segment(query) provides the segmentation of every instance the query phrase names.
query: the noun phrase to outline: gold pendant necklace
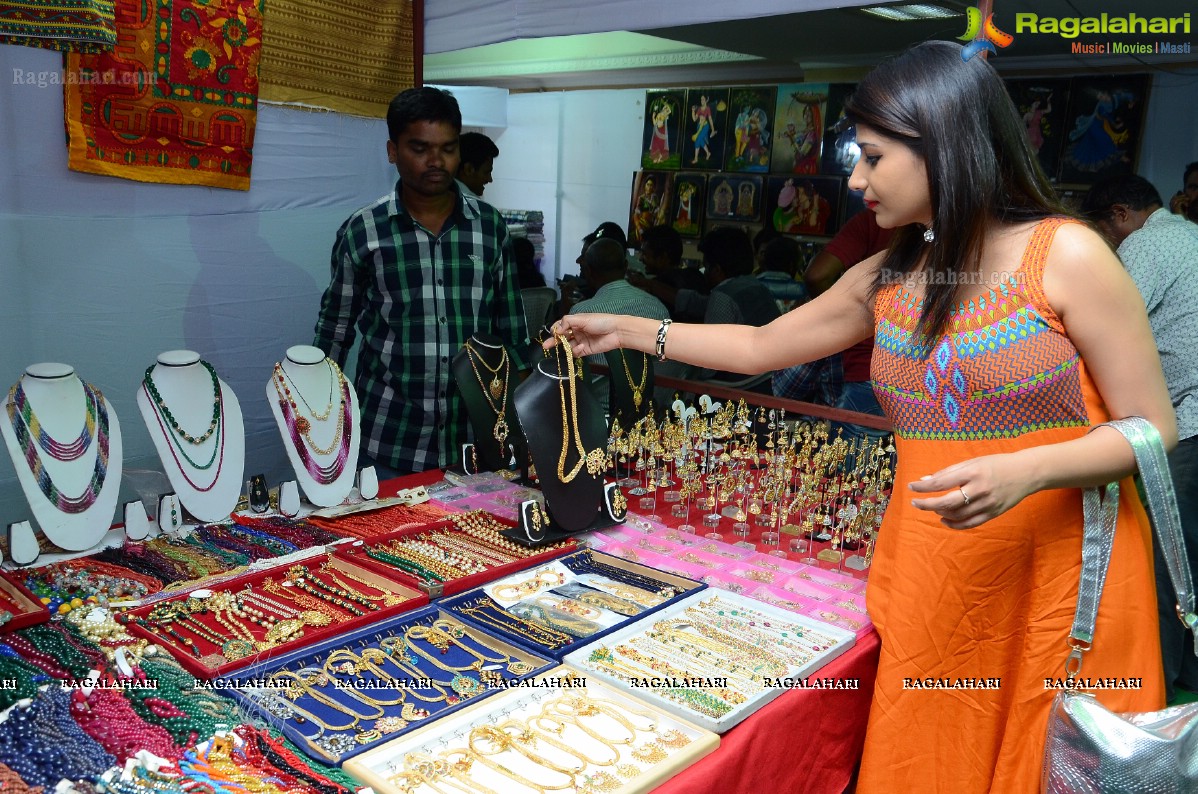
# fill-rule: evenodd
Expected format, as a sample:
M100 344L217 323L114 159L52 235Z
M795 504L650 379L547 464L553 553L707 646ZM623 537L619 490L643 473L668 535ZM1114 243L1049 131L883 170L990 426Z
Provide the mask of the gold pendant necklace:
M642 360L643 366L639 384L633 380L624 351L620 349L620 356L623 367L628 383L632 390L634 408L639 411L642 403L642 396L648 380L648 356L644 354Z
M467 353L467 359L488 405L496 416L496 422L493 428L493 437L502 448L510 431L505 417L510 377L510 363L506 348L501 348L501 359L497 367L491 368L481 354L467 340L464 346ZM489 384L485 384L475 361L482 364L493 376ZM500 370L504 371L502 381L498 378ZM496 401L502 402L497 406Z

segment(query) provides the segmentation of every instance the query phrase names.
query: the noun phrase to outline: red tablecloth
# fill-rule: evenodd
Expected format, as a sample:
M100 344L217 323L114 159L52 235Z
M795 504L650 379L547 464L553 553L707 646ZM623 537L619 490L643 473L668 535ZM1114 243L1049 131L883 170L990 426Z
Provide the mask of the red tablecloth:
M848 784L862 752L880 645L879 635L871 631L849 651L817 672L815 678L860 679L858 690L790 690L722 736L719 749L654 790L654 794L841 794Z

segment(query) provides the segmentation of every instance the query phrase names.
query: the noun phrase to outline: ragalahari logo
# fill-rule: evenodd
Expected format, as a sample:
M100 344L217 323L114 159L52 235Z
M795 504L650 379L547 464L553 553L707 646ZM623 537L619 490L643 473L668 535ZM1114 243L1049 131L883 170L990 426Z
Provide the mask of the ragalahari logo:
M997 54L996 44L998 48L1005 48L1013 42L1013 36L1001 30L994 24L992 13L987 16L983 26L981 12L978 7L967 8L967 28L965 32L958 40L971 42L961 52L963 61L967 61L984 50L989 50L992 54Z

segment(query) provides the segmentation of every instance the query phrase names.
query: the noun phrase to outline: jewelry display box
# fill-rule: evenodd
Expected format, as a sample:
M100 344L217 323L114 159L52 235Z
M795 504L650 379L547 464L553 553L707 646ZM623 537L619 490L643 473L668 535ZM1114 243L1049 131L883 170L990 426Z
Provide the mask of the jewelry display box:
M589 549L585 549L440 601L440 605L466 621L557 660L574 650L633 621L637 621L705 587L704 583L666 573ZM541 628L529 627L529 615L536 621Z
M133 609L123 618L129 631L167 649L181 665L198 678L206 680L232 673L256 662L313 645L328 638L429 604L427 595L399 581L330 554L318 554L295 563L281 565L242 576L205 588L192 590ZM319 590L311 581L315 579L358 594L373 607L323 590L327 595L353 607L339 606L300 587L282 583L302 575L308 588ZM251 614L245 618L208 607L237 597L268 616L272 614L271 602L284 604L285 611L274 610L274 619ZM341 582L321 572L321 565L333 565Z
M393 543L419 539L430 534L450 533L453 543L464 541L469 545L470 537L458 525L468 514L462 514L422 527L410 527L365 540L342 545L337 552L337 556L343 556L366 568L370 568L419 588L434 598L457 594L531 566L535 566L554 558L578 550L577 540L569 539L539 552L513 543L497 536L497 540L505 545L499 549L501 556L515 556L515 560L488 566L486 570L457 578L447 578L444 582L428 581L387 561L387 547ZM514 522L502 520L489 515L484 518L506 528L513 526Z
M447 611L432 606L326 640L320 644L255 665L221 680L222 687L251 713L274 725L307 754L322 762L337 764L467 706L502 691L505 685L532 676L554 665L551 660L459 621Z
M563 663L644 699L666 711L722 735L787 690L790 682L808 677L855 645L855 634L732 593L710 589L683 599L642 620L567 654Z
M719 748L719 736L564 667L556 667L529 681L530 686L511 689L353 758L344 765L344 770L379 794L431 794L448 791L598 791L634 794L648 792Z
M49 621L51 616L47 607L31 592L9 572L0 572L0 633L8 632Z

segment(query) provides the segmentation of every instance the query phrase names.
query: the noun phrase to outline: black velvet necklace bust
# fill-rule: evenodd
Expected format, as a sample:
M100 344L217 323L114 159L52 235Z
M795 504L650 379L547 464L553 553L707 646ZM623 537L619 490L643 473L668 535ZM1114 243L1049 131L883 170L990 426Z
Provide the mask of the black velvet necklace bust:
M474 439L474 448L477 459L476 471L495 471L507 467L511 457L510 447L522 446L523 435L511 395L518 379L507 350L499 338L489 334L475 333L454 357L451 366L455 382L463 398Z
M607 426L602 410L582 381L570 378L564 359L570 353L554 348L557 355L549 354L535 365L530 376L515 391L514 400L517 413L525 418L525 431L530 455L536 467L541 488L553 524L568 533L586 530L597 518L603 506L603 473L607 442Z

